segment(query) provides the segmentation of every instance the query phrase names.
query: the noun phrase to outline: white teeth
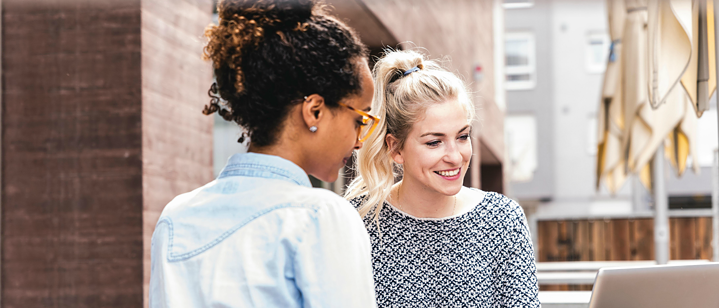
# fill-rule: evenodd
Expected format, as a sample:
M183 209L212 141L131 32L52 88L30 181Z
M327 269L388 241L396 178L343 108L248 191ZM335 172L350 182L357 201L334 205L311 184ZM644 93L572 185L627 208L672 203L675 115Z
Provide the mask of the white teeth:
M460 170L461 169L456 169L452 171L437 171L435 172L443 176L448 177L454 176L458 174Z

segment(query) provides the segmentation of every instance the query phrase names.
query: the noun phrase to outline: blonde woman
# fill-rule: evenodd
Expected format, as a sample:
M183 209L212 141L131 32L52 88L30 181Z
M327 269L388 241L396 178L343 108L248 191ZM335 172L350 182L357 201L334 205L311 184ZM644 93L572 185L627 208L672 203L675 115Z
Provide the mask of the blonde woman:
M517 203L500 194L464 187L462 183L472 156L471 133L475 110L464 84L458 77L414 51L390 51L374 67L375 89L372 109L381 119L376 131L358 152L356 167L360 175L350 184L346 197L359 209L369 233L372 245L375 290L379 307L539 307L538 291L532 244L522 209ZM395 184L395 178L400 176L402 180Z

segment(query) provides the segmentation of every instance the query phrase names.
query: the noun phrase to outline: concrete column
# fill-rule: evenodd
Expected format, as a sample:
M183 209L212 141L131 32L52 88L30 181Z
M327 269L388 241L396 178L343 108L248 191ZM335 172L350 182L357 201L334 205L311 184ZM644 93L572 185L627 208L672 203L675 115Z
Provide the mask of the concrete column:
M210 64L200 61L202 29L211 21L211 3L199 0L92 0L4 0L2 14L3 27L2 144L2 307L141 307L147 298L143 288L149 280L149 239L160 211L171 198L211 180L212 118L200 114L211 80Z
M715 149L713 154L712 175L712 222L713 230L712 234L713 262L719 262L719 152Z
M655 154L653 161L653 180L652 187L654 191L654 230L655 252L655 258L658 264L667 264L669 260L669 229L668 206L668 198L665 187L664 171L665 163L663 146L660 145Z

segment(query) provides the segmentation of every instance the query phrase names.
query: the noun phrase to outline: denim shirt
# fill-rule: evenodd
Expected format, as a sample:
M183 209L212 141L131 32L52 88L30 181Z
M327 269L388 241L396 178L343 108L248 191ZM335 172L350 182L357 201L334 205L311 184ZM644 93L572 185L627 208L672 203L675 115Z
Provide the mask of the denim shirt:
M216 180L191 192L178 196L165 207L153 233L151 253L150 307L376 307L372 270L370 241L363 223L357 212L347 201L330 191L311 187L308 177L300 167L281 157L252 153L234 155Z

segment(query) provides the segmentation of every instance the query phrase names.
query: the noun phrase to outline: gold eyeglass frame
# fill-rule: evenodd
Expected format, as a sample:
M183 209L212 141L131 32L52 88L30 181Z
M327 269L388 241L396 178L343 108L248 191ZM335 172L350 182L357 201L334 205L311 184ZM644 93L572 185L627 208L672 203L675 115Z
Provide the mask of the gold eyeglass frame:
M341 102L338 102L338 105L345 107L361 115L363 124L367 124L367 123L371 118L373 121L371 127L369 127L367 134L364 138L360 138L363 127L364 126L360 126L357 130L357 138L359 142L364 142L371 136L378 124L380 120L380 118L376 116L371 115L361 110L356 109Z

